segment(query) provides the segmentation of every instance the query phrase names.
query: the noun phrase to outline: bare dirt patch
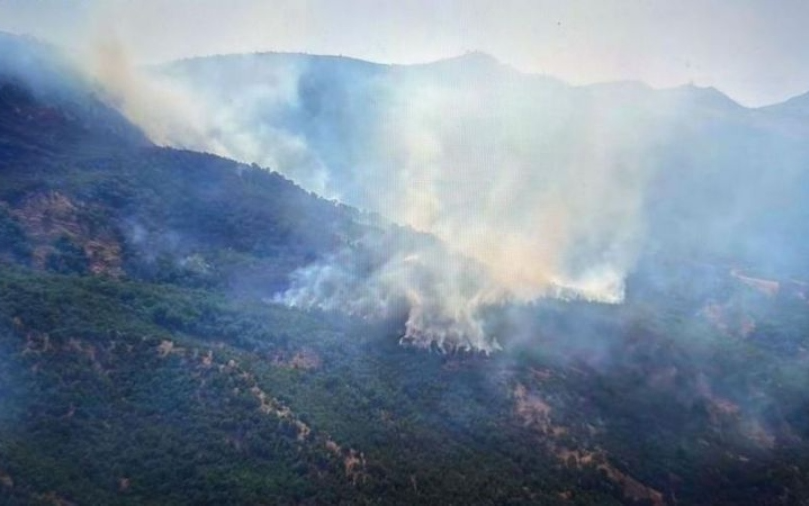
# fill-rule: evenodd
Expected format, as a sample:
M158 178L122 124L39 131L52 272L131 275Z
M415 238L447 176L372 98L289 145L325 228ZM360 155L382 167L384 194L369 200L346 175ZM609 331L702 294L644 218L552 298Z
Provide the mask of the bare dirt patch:
M0 485L6 488L13 488L14 486L14 482L10 475L3 471L0 471Z
M320 368L322 364L322 359L316 352L308 348L303 348L290 356L280 353L275 354L272 358L272 363L278 366L293 369L307 370Z
M594 466L598 469L603 471L609 479L620 486L625 497L635 501L648 501L655 506L664 506L665 502L662 493L645 485L631 476L617 469L608 459L606 454L602 450L594 449L570 448L560 442L561 438L569 433L569 428L553 424L551 416L553 409L550 404L537 393L531 391L523 384L517 383L511 393L515 403L515 414L525 425L535 430L542 437L543 445L564 465L576 467Z
M38 268L44 268L48 258L55 250L53 246L54 242L63 237L67 237L81 247L88 261L90 271L95 274L103 274L118 278L123 275L121 254L122 248L114 233L96 222L91 216L105 213L102 209L88 207L72 200L60 192L49 192L35 195L25 200L19 208L12 210L12 214L18 219L33 244L33 265Z

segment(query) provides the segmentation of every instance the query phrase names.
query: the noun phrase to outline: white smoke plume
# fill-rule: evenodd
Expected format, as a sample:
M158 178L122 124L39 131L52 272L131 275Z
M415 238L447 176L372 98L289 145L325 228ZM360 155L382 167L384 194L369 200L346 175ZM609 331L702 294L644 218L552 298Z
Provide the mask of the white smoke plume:
M124 111L157 141L205 150L276 169L310 190L383 215L386 219L438 237L448 250L418 243L382 247L373 240L346 248L294 274L289 290L276 298L291 305L339 310L362 316L389 315L403 309L408 313L404 340L422 345L490 351L498 348L496 337L488 335L483 314L487 307L510 301L529 302L542 297L578 298L616 304L624 298L624 278L634 262L643 225L640 208L649 171L643 162L652 141L644 138L642 113L609 105L596 95L552 81L523 75L480 54L427 66L389 67L342 59L284 55L246 55L177 62L145 83L117 70L104 80L122 93ZM377 259L370 268L357 261L358 251L372 249ZM157 118L142 112L163 111Z
M151 75L133 65L126 48L111 29L101 26L74 57L78 66L94 80L102 84L108 101L149 136L152 141L160 145L169 145L193 148L214 147L205 133L209 128L209 111L192 102L192 96L156 75Z
M490 305L503 302L507 294L489 276L485 269L464 257L447 252L441 244L418 236L404 244L398 241L395 232L388 231L379 236L368 235L363 241L294 273L290 289L276 297L276 301L299 307L313 307L344 312L364 318L383 318L406 314L405 328L402 342L423 346L435 346L443 350L459 348L488 352L500 349L497 340L488 334L480 312Z

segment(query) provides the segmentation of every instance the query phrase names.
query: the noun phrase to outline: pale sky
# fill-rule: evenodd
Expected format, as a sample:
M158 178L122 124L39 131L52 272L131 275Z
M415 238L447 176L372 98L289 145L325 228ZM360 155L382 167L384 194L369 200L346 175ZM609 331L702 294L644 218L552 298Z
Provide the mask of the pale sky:
M114 32L128 49L134 61L148 63L187 56L258 51L284 51L345 55L385 63L410 63L430 61L474 50L483 51L523 71L549 74L574 84L619 80L639 80L659 88L689 83L717 87L742 104L753 106L777 102L809 90L809 1L795 0L369 0L0 0L0 30L31 34L67 47L78 47L100 31Z

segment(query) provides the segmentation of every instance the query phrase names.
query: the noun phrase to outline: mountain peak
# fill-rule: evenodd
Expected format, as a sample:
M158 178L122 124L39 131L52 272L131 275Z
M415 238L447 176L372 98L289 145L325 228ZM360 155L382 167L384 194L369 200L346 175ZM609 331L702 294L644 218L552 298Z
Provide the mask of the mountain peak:
M698 103L699 105L714 108L727 108L740 109L745 107L743 106L718 89L712 86L699 86L690 81L689 83L663 90L670 96L676 98L689 100Z
M495 57L485 52L477 50L469 51L457 56L448 58L447 61L452 61L452 60L465 62L466 64L487 65L494 65L499 66L503 64Z
M798 117L802 118L809 115L809 92L804 93L790 98L785 101L760 108L760 110L766 111L771 113L782 114L786 116Z
M474 71L491 72L501 71L510 67L501 62L497 59L489 54L481 51L471 51L458 55L414 66L420 66L434 68L438 67L452 69L466 69Z

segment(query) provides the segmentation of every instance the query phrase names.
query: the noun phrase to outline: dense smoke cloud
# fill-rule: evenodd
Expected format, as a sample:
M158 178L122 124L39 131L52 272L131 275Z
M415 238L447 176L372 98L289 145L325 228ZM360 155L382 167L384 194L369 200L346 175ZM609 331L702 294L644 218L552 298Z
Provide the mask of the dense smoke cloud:
M497 347L480 316L485 307L511 301L526 302L549 296L617 303L624 297L624 279L637 254L643 221L640 209L649 170L643 163L649 144L635 117L625 118L596 98L552 81L535 81L483 55L473 54L460 59L421 67L381 67L350 60L278 55L183 61L163 69L159 79L185 91L204 115L203 143L189 146L274 168L311 190L378 213L389 220L438 237L444 245L426 247L418 241L383 249L373 240L349 247L294 274L289 291L277 298L298 306L338 309L365 316L392 314L394 308L408 307L406 340L487 350ZM371 248L376 259L371 268L358 261L359 251Z
M402 342L423 346L436 346L441 349L462 348L489 352L500 348L497 340L488 333L480 313L487 306L502 301L505 294L480 266L459 255L450 253L433 239L418 236L402 244L392 230L379 235L369 236L360 242L294 273L290 289L276 296L277 301L299 307L318 307L322 309L343 312L364 318L378 319L405 316L405 326Z
M209 129L209 111L198 107L189 94L155 75L151 75L133 65L126 48L112 31L101 29L82 51L75 55L79 68L103 86L107 101L148 134L152 141L161 145L192 146L201 147L210 143L204 132Z
M742 108L715 90L689 87L658 91L633 83L576 88L549 78L522 74L480 53L421 66L385 66L344 58L278 54L258 54L185 60L144 71L116 68L125 58L100 58L99 76L113 90L122 109L159 143L207 151L278 170L307 189L381 215L388 220L440 239L440 243L367 237L343 247L291 276L289 290L274 299L297 306L336 309L367 317L406 314L405 340L418 344L491 350L498 346L483 315L492 306L550 297L616 303L624 299L625 281L640 255L662 250L668 254L748 262L773 271L801 264L800 243L793 232L801 227L800 206L771 219L766 211L776 200L801 202L800 182L799 162L806 151L795 139L773 135L772 122L781 119ZM779 155L773 167L765 155L747 156L752 145Z
M383 147L379 167L395 167L383 193L368 189L375 209L397 220L434 234L459 251L484 265L496 282L521 300L531 300L556 287L566 287L586 298L616 302L622 298L621 278L632 261L636 227L640 168L634 157L612 126L595 117L573 118L569 111L554 109L554 97L520 96L520 91L509 89L508 83L487 86L485 73L471 86L452 76L445 82L414 81L396 87L392 109L375 144Z

